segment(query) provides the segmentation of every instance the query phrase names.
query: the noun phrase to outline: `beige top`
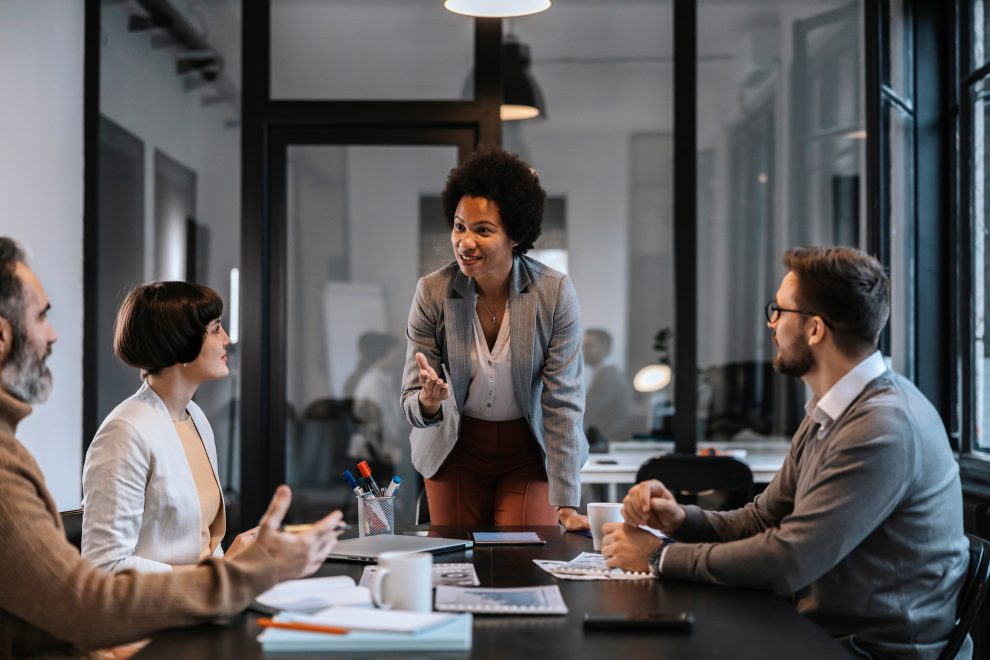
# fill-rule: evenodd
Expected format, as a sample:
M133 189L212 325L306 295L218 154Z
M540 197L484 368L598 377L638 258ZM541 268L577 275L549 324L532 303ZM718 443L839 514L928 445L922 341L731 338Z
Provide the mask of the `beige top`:
M225 533L225 520L220 489L201 438L190 415L187 415L186 420L173 423L182 443L196 487L202 513L201 544L200 561L212 555Z
M473 314L473 341L471 349L471 378L463 409L465 415L489 421L506 421L523 418L525 414L516 397L512 381L510 317L510 310L507 302L502 321L494 346L489 350L479 315Z

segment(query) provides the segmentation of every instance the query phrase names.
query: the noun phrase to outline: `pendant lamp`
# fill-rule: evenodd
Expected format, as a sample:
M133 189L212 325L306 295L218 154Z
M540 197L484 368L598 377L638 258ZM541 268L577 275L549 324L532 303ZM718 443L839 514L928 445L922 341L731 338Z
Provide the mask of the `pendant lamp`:
M502 47L503 95L503 100L500 109L500 118L504 121L515 121L540 117L546 119L546 106L542 92L530 72L531 59L529 46L518 42L513 35L508 35Z
M482 17L510 17L530 15L544 11L551 6L551 0L445 0L444 4L445 8L454 13L471 16Z

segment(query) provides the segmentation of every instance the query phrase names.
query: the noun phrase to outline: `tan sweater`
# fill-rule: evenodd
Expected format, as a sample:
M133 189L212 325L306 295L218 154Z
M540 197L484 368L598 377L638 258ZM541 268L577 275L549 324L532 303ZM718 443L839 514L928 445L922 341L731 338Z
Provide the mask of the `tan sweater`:
M193 624L242 611L255 596L277 582L268 553L255 543L232 560L208 559L190 571L142 575L128 570L117 574L101 573L80 557L79 551L66 540L59 515L34 458L14 436L17 423L31 412L31 408L0 391L0 658L48 654L69 655L137 640L166 628Z

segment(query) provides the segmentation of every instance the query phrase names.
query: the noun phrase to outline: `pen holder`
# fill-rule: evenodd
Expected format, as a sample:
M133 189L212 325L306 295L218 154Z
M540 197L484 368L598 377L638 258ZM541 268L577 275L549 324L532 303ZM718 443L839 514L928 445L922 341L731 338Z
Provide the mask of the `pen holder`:
M390 535L394 534L394 495L385 497L357 497L359 536Z

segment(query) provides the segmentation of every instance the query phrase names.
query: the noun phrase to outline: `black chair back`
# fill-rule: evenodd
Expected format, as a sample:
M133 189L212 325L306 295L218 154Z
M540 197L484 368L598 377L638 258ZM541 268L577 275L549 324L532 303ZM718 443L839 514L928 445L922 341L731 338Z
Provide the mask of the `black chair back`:
M708 507L729 510L741 507L753 498L753 475L748 465L732 457L726 456L698 456L691 454L669 454L647 460L639 469L636 476L636 482L654 479L661 480L681 504L697 504L699 494L705 494L709 491L719 491L724 497Z
M77 548L81 550L82 528L83 510L80 509L66 511L60 512L65 534L68 541Z
M970 544L968 572L959 599L956 626L947 644L939 656L939 660L950 660L954 658L971 630L981 605L987 594L990 583L990 542L974 535L967 534Z

